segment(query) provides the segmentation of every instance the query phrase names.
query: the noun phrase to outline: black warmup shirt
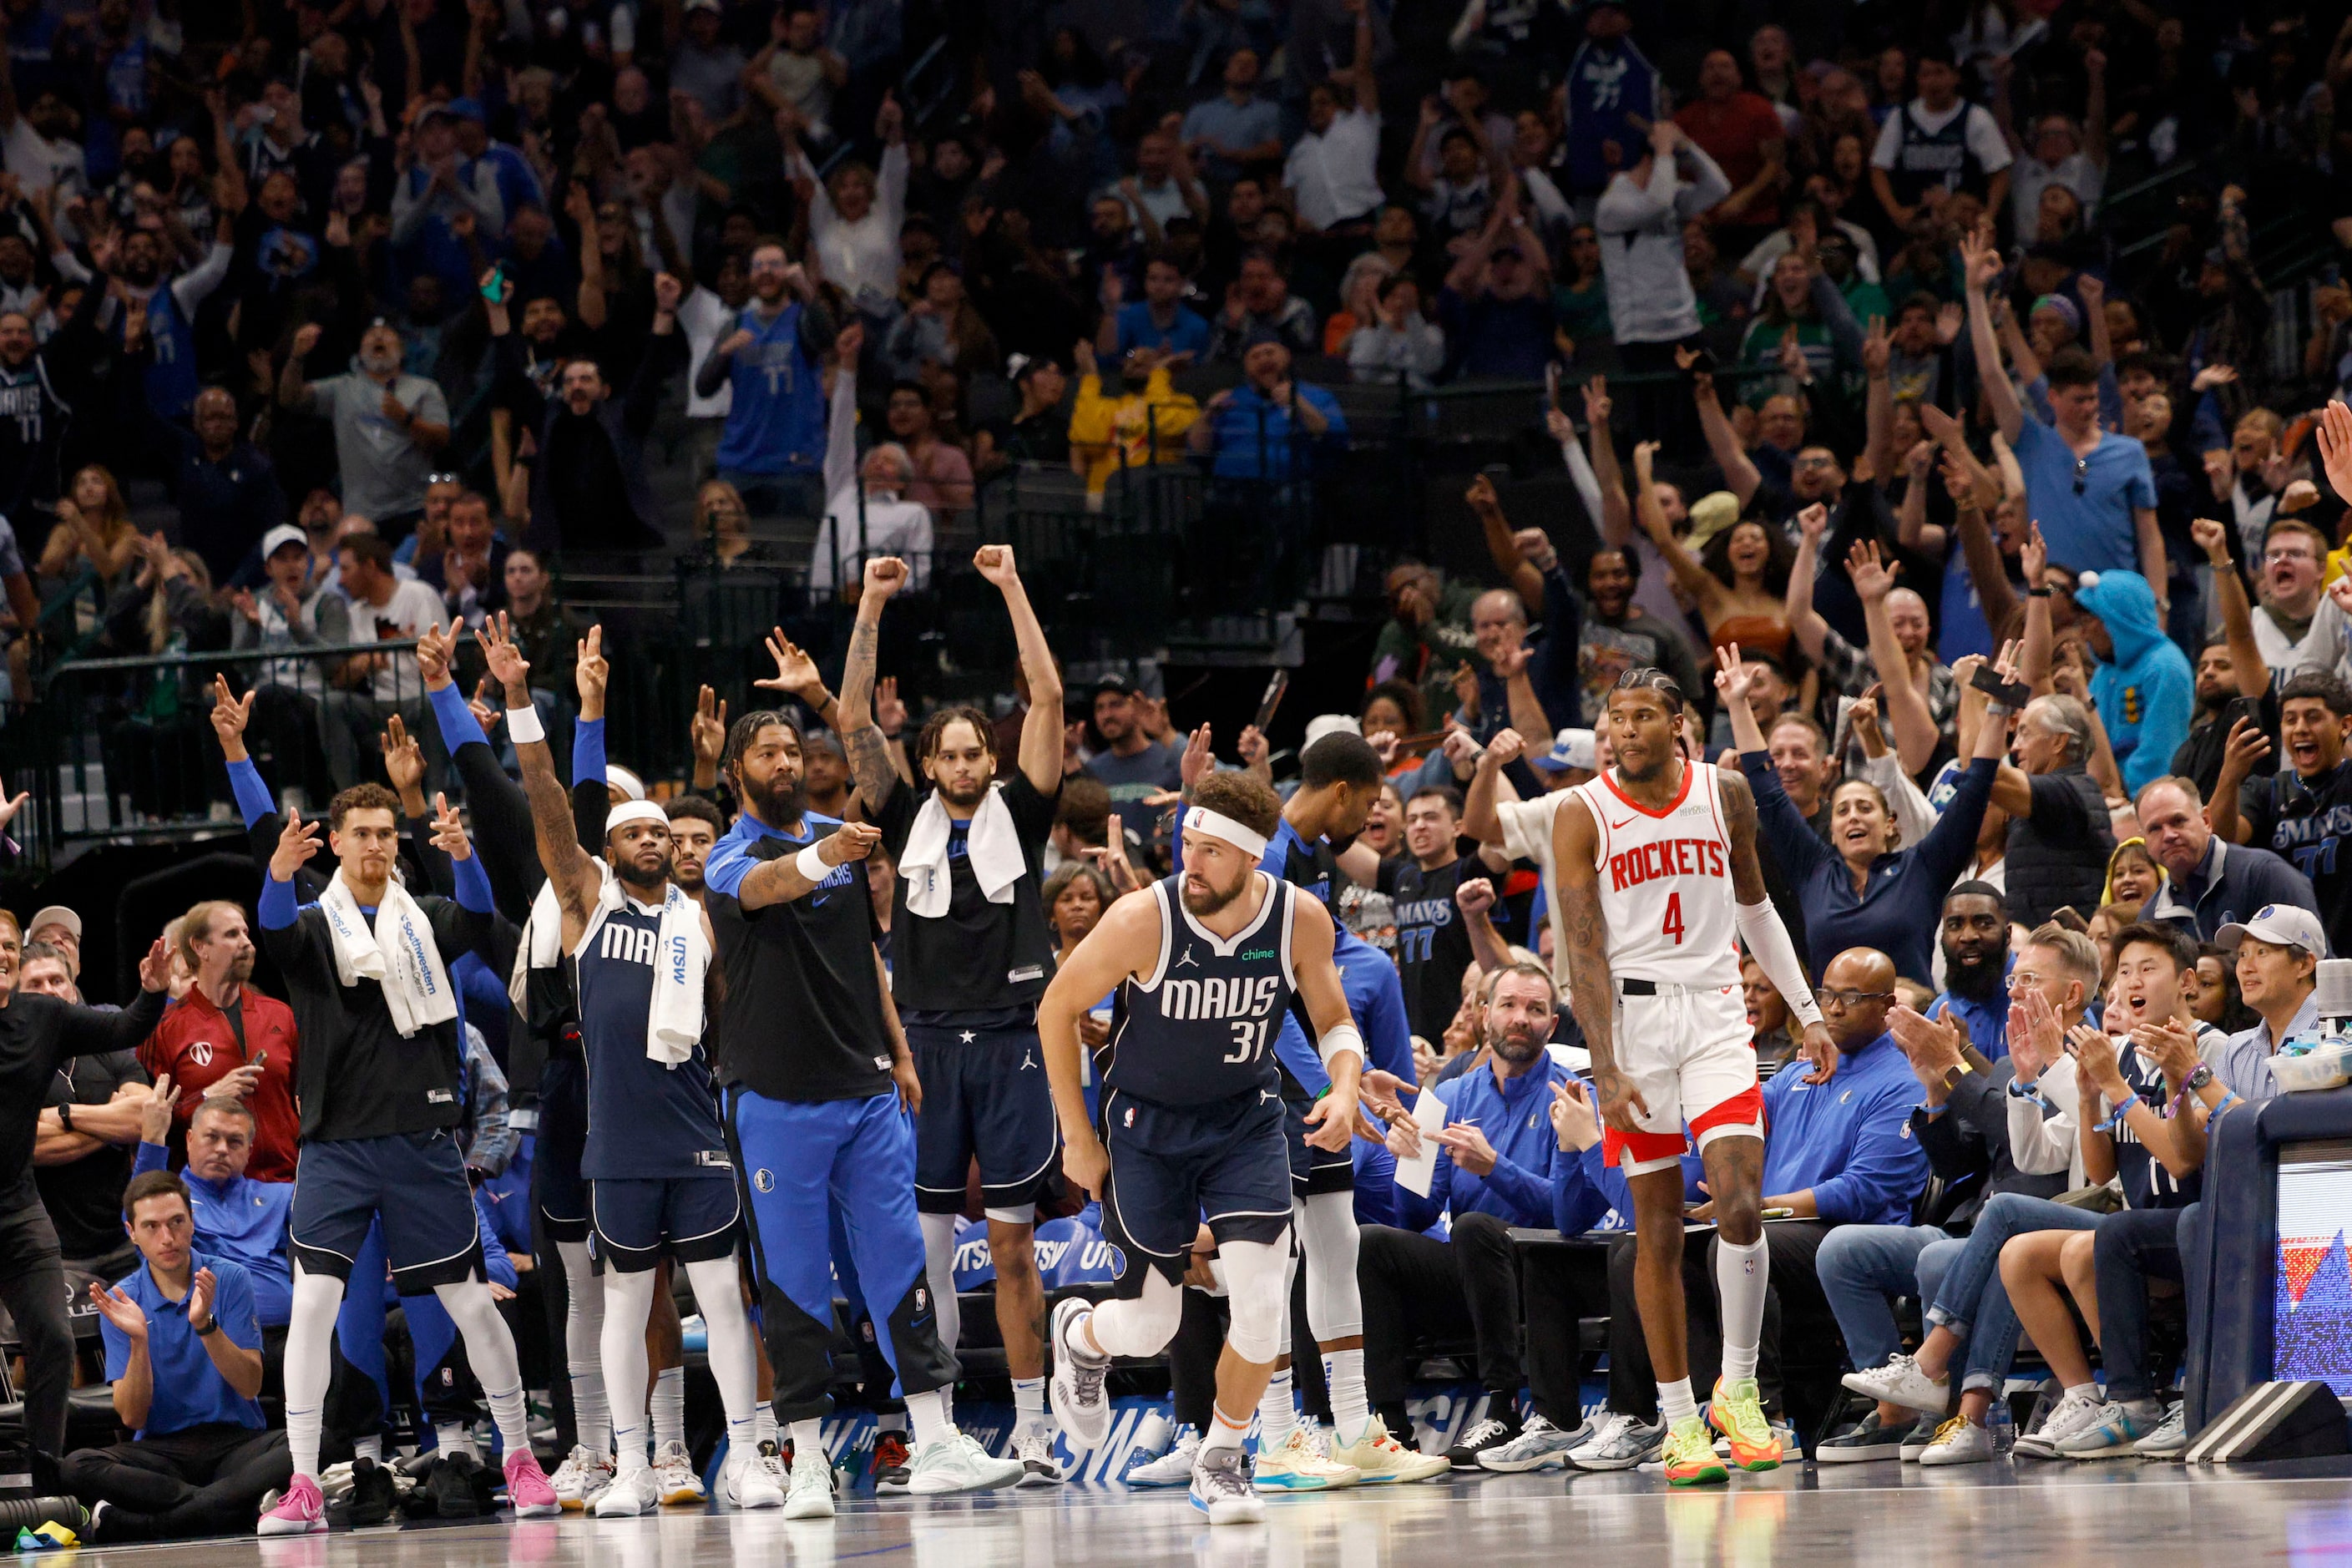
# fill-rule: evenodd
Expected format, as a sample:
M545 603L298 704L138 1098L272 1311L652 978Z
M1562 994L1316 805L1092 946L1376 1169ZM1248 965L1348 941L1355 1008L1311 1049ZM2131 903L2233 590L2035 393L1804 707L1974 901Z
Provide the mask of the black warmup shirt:
M992 1025L1028 1025L1052 973L1055 951L1042 906L1043 851L1052 828L1057 795L1041 793L1017 769L1001 787L1001 797L1013 816L1026 868L1007 903L992 903L982 889L966 851L967 823L952 824L949 850L950 905L944 917L918 918L908 906L909 883L903 872L893 921L892 991L907 1022L917 1024L966 1022L985 1015ZM900 784L880 804L874 820L894 861L900 861L925 795Z
M1402 984L1410 1030L1428 1040L1438 1040L1458 1010L1462 975L1474 959L1465 923L1454 897L1462 881L1486 876L1484 866L1461 857L1436 870L1424 870L1414 859L1405 857L1382 864L1379 879L1380 890L1391 898L1397 933L1396 961Z
M54 1076L75 1058L136 1049L161 1020L165 1005L164 994L142 992L130 1006L118 1012L104 1012L39 994L19 992L0 1007L0 1195L14 1192L30 1174L39 1112L47 1103Z
M121 1196L131 1175L137 1144L108 1145L70 1163L37 1168L35 1173L42 1201L58 1233L62 1252L68 1258L98 1258L119 1250L125 1243ZM102 1106L124 1085L144 1085L151 1082L133 1051L124 1050L79 1057L61 1066L51 1077L45 1108ZM232 1009L227 1016L241 1020L242 1009Z

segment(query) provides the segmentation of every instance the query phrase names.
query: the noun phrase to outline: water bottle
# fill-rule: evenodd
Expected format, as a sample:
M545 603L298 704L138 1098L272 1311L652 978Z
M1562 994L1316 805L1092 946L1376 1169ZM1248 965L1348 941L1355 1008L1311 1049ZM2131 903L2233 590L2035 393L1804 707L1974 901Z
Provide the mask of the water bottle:
M1987 1412L1986 1427L1993 1453L1997 1456L2007 1456L2012 1451L2017 1435L2013 1414L2005 1394L1998 1394Z

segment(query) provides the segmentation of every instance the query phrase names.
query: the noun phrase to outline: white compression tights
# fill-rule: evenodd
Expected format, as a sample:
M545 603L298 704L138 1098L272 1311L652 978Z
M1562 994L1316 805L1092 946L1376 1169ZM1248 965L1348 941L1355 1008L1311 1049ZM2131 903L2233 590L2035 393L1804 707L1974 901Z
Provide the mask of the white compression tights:
M1354 1215L1352 1193L1342 1192L1294 1198L1293 1216L1307 1269L1307 1300L1308 1325L1318 1342L1325 1343L1362 1334L1362 1310L1358 1278L1360 1230Z
M587 1241L555 1243L564 1271L567 1291L565 1327L566 1360L573 1402L578 1443L598 1456L608 1454L612 1447L611 1415L603 1379L601 1337L605 1308L604 1279L593 1270Z
M609 1271L604 1278L606 1300L600 1342L604 1389L609 1402L616 1464L625 1470L647 1464L646 1394L648 1366L645 1338L659 1275L656 1268L634 1272ZM748 1454L752 1450L756 1404L756 1355L731 1258L688 1263L684 1268L707 1328L709 1362L728 1416L731 1452Z

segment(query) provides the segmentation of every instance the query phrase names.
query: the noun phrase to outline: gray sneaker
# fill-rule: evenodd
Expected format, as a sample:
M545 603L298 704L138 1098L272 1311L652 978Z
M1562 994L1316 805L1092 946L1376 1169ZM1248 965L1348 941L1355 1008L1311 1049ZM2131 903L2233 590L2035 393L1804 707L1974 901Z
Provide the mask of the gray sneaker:
M1631 1416L1612 1412L1608 1414L1593 1433L1591 1440L1569 1451L1568 1458L1577 1468L1591 1471L1612 1471L1632 1469L1662 1458L1666 1429L1663 1424L1646 1425Z
M1486 1471L1510 1474L1553 1468L1568 1468L1570 1452L1591 1438L1594 1430L1589 1422L1572 1431L1563 1431L1540 1415L1531 1415L1516 1436L1507 1442L1482 1449L1477 1455L1477 1466Z
M1233 1448L1202 1449L1196 1462L1190 1486L1191 1505L1203 1513L1212 1525L1263 1522L1265 1516L1265 1504L1254 1488L1250 1470L1240 1450Z
M2039 1427L2018 1437L2012 1447L2012 1454L2040 1459L2053 1459L2059 1457L2059 1445L2068 1442L2099 1423L2105 1411L2103 1398L2069 1394L2062 1397Z
M2178 1459L2185 1450L2189 1441L2185 1428L2185 1401L2175 1401L2154 1431L2136 1443L2134 1452L2141 1458L2162 1460Z
M1089 1452L1100 1447L1109 1432L1110 1411L1103 1386L1111 1359L1082 1351L1074 1338L1076 1323L1091 1311L1089 1303L1072 1297L1055 1305L1050 1329L1055 1362L1048 1391L1051 1408L1073 1452Z

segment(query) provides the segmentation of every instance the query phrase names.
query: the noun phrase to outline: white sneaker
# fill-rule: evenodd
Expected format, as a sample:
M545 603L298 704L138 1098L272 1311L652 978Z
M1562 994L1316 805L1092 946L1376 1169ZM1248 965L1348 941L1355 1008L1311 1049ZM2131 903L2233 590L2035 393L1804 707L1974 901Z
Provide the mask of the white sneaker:
M1049 1386L1049 1400L1055 1418L1074 1450L1088 1452L1099 1447L1108 1434L1110 1410L1105 1392L1105 1377L1110 1364L1109 1358L1079 1350L1074 1337L1076 1321L1092 1311L1087 1302L1070 1297L1055 1304L1050 1323L1055 1364Z
M593 1504L595 1516L601 1519L635 1517L656 1512L662 1504L662 1487L654 1468L640 1466L618 1471Z
M659 1483L659 1502L664 1505L704 1502L707 1498L707 1490L695 1470L691 1458L683 1443L675 1439L656 1451L652 1467Z
M2095 1426L2105 1414L2105 1399L2095 1394L2065 1394L2033 1432L2021 1436L2012 1446L2012 1453L2036 1458L2053 1459L2058 1457L2059 1446Z
M2185 1401L2175 1401L2170 1405L2165 1417L2152 1433L2137 1440L2134 1451L2141 1458L2169 1460L2179 1458L2188 1444L2185 1429Z
M789 1520L832 1518L835 1512L835 1473L827 1455L820 1447L803 1453L796 1448L789 1477L790 1490L784 1500L783 1517Z
M1391 1437L1381 1418L1375 1415L1354 1445L1342 1445L1334 1437L1330 1460L1357 1469L1364 1485L1418 1482L1450 1474L1451 1466L1443 1455L1427 1455Z
M1260 1450L1254 1468L1253 1483L1258 1491L1305 1491L1331 1489L1351 1486L1360 1480L1360 1472L1351 1466L1327 1458L1305 1425L1295 1426L1279 1445Z
M1971 1424L1965 1417L1957 1415L1948 1419L1938 1428L1934 1440L1922 1454L1918 1462L1924 1468L1940 1467L1989 1462L1997 1457L1990 1434L1984 1426Z
M1160 1488L1188 1485L1203 1439L1196 1428L1186 1426L1178 1430L1169 1449L1159 1457L1132 1465L1122 1479L1127 1486L1137 1488Z
M917 1447L910 1469L909 1492L919 1495L932 1495L1002 1488L1020 1482L1027 1472L1024 1463L1018 1458L999 1458L989 1455L977 1440L961 1432Z
M1054 1452L1054 1434L1049 1427L1035 1426L1015 1436L1013 1457L1021 1462L1024 1472L1017 1484L1024 1487L1043 1487L1062 1485L1066 1479L1062 1466Z
M1911 1356L1898 1353L1883 1366L1844 1375L1842 1381L1844 1388L1881 1401L1925 1412L1940 1413L1948 1408L1950 1391L1949 1381L1937 1382L1927 1377Z
M782 1458L779 1445L773 1440L761 1441L757 1447L758 1462L780 1489L788 1488L790 1481L790 1472Z
M1569 1461L1580 1469L1590 1471L1613 1471L1633 1469L1661 1458L1666 1429L1663 1423L1645 1424L1630 1415L1612 1412L1607 1414L1589 1442L1569 1451Z
M614 1478L614 1467L610 1455L599 1455L583 1446L575 1446L549 1479L564 1510L581 1510L607 1487Z
M763 1464L756 1449L739 1455L731 1454L719 1477L720 1500L739 1510L760 1510L782 1507L785 1500L785 1492Z
M1478 1466L1486 1471L1510 1474L1550 1468L1567 1468L1569 1453L1594 1435L1589 1423L1573 1431L1563 1431L1540 1415L1530 1415L1517 1436L1506 1443L1484 1449L1477 1456Z
M1191 1504L1204 1514L1211 1525L1262 1522L1265 1518L1265 1504L1254 1489L1248 1465L1238 1448L1203 1449L1192 1473L1190 1490Z

